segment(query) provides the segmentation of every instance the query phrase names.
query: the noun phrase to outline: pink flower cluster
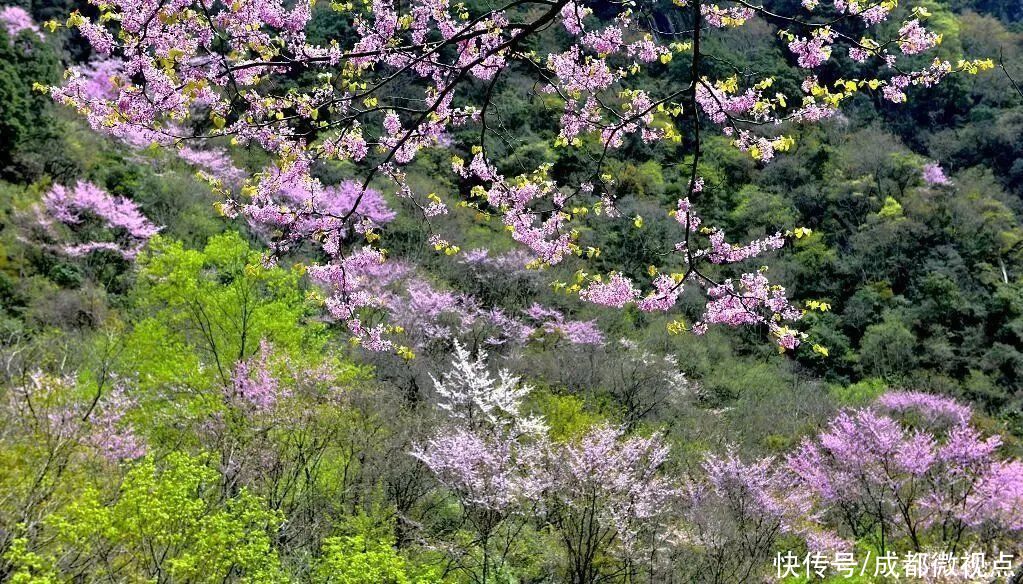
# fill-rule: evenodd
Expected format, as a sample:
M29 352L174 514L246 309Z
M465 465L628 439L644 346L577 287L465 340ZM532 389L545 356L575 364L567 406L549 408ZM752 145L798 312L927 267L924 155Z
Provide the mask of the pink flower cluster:
M386 326L382 324L366 326L360 313L364 309L379 309L384 307L385 301L377 291L374 275L390 271L390 267L384 266L385 256L379 251L369 247L368 246L328 264L310 267L308 273L313 280L329 286L332 295L326 301L327 309L333 317L346 324L355 339L365 348L375 351L387 351L393 348L393 342L385 337Z
M1023 462L1000 459L996 454L1002 440L996 436L985 438L969 424L970 408L947 398L914 392L883 394L874 407L840 412L816 437L807 439L780 462L772 456L746 464L731 450L723 456L708 454L703 463L703 476L686 484L687 517L693 528L687 539L720 551L730 536L748 544L754 541L764 561L777 534L790 534L804 539L810 552L850 551L854 541L886 550L903 544L915 549L942 549L962 543L968 530L989 539L1023 530ZM939 417L945 421L941 426L930 424ZM914 425L923 419L925 426Z
M515 250L497 255L491 255L490 250L483 248L476 248L459 255L459 263L485 270L507 273L526 273L525 266L534 258L524 250Z
M740 25L754 17L756 13L755 9L745 6L734 6L722 8L717 5L705 4L700 3L701 14L708 24L716 28L725 28L730 23Z
M503 221L509 229L514 240L528 247L540 261L552 265L558 264L572 253L572 238L565 228L569 217L563 213L553 213L544 219L531 208L540 203L551 201L560 208L564 202L564 195L557 190L557 186L552 180L521 180L526 177L509 179L497 173L496 168L480 154L476 154L467 167L461 159L453 162L453 170L463 178L491 182L491 187L486 192L486 200L489 205L502 210Z
M386 301L393 321L407 329L414 345L421 347L438 340L453 340L477 327L495 334L486 337L488 344L497 345L525 334L521 327L502 331L491 325L491 315L480 307L478 301L470 296L437 289L424 279L412 278L404 286L403 295L389 295Z
M785 463L795 480L793 488L803 493L822 521L854 530L866 522L884 526L890 537L904 536L921 546L927 529L938 539L955 537L965 527L1007 531L1023 530L1023 515L1019 510L1023 502L1023 463L1001 460L995 455L1002 441L998 436L984 437L970 425L970 409L949 399L907 391L882 396L874 407L840 413L816 439L804 441ZM921 416L928 425L914 428L915 415ZM936 427L931 422L942 417L946 423Z
M928 67L915 71L894 76L887 83L882 90L882 95L888 100L894 103L902 103L907 100L906 89L911 86L934 87L953 72L953 64L946 60L935 59Z
M725 239L725 233L721 229L701 227L704 221L694 211L688 198L679 199L675 219L686 230L686 238L676 244L676 252L682 254L689 269L685 274L706 287L708 298L704 315L691 329L696 334L703 334L710 323L733 326L765 324L776 342L785 349L796 349L804 335L784 325L802 319L802 312L791 305L786 297L784 288L770 283L762 270L743 274L737 280L727 279L719 283L712 281L701 273L696 262L704 258L715 264L727 264L741 262L781 248L786 240L781 232L743 245L730 244ZM655 291L639 306L645 310L666 310L675 305L682 286L687 280L676 281L662 275L655 279ZM705 236L710 247L696 248L694 243Z
M878 398L876 404L881 408L902 414L913 413L932 423L943 421L954 424L963 425L969 423L972 416L972 409L968 406L960 403L950 398L927 393L911 391L889 391Z
M797 62L800 67L807 68L817 68L830 58L832 50L832 44L835 39L835 33L829 29L822 29L808 39L801 37L789 42L789 48L797 57Z
M215 149L198 150L190 147L184 147L178 150L178 156L187 162L199 168L210 177L233 187L240 185L246 177L246 173L234 165L228 152L222 149Z
M125 198L113 196L91 183L79 181L73 188L57 184L43 197L41 207L37 209L39 225L52 237L59 237L55 229L55 221L72 229L84 224L89 217L98 220L104 228L114 232L115 242L91 242L75 244L63 244L55 248L71 256L81 256L95 251L104 250L117 253L128 259L134 258L148 240L160 230L141 213L137 204Z
M568 320L561 311L545 307L535 303L530 308L524 311L525 315L532 321L538 324L537 328L530 332L530 336L541 332L548 335L554 335L559 338L563 338L572 344L581 345L603 345L606 341L603 333L594 321L586 321Z
M23 31L28 31L36 34L40 38L44 38L39 28L35 23L29 13L22 8L17 6L6 6L0 9L0 25L3 25L7 33L12 39L17 36Z
M578 47L573 47L568 51L561 54L553 54L548 57L548 66L559 80L559 86L565 91L571 93L581 92L594 93L607 89L615 80L611 70L606 61L584 57Z
M725 235L721 229L712 230L709 236L710 248L706 255L715 264L735 263L759 256L770 250L777 250L784 246L785 240L780 232L760 240L755 240L745 245L735 245L727 243L724 239Z
M807 501L793 484L784 467L780 467L775 457L767 457L746 463L730 448L724 455L706 454L702 463L703 476L688 482L686 488L687 517L695 527L694 539L700 544L709 548L724 551L728 537L734 537L750 546L745 552L766 562L766 555L771 552L774 539L779 534L789 534L804 539L810 552L831 553L850 549L851 543L821 526Z
M469 294L440 290L428 281L418 276L410 266L397 261L385 261L382 255L366 247L361 253L335 263L310 268L309 273L313 280L328 287L331 295L326 304L333 317L346 321L353 320L363 333L361 340L370 341L369 350L390 350L393 346L390 340L383 338L384 326L378 325L369 330L363 328L360 311L367 310L386 313L391 323L403 327L407 343L421 349L439 342L443 345L470 336L481 338L487 346L522 345L537 337L563 339L568 343L580 345L599 345L604 343L603 334L593 321L568 320L561 312L536 306L525 312L526 320L517 318L496 307L485 307L479 299ZM509 268L508 259L478 252L468 258L466 263L497 262ZM521 259L518 254L511 254L515 260Z
M152 144L170 145L175 135L175 121L184 118L183 98L179 95L173 82L152 62L145 62L145 69L112 57L106 37L95 24L81 31L91 33L87 38L103 59L68 69L65 86L51 88L51 96L58 102L73 108L83 115L93 129L113 136L136 148L144 148ZM149 92L133 87L129 81L133 75L139 75L153 82ZM165 123L155 123L158 117L173 110L175 114Z
M451 368L440 380L434 379L435 390L438 397L438 409L447 414L452 423L446 426L425 444L413 450L412 455L424 462L442 484L459 494L463 505L501 512L538 496L547 482L535 472L541 463L543 441L532 440L543 436L544 428L540 420L522 414L522 400L532 389L520 384L518 379L502 369L496 378L489 372L485 353L481 352L474 359L463 346L456 342Z
M752 110L761 96L759 92L749 89L739 95L729 95L717 88L702 82L697 85L695 96L698 104L713 122L717 124L724 124L731 119L744 116Z
M626 304L634 301L639 296L640 291L636 289L630 279L618 273L612 273L606 282L602 281L594 281L581 291L579 295L584 300L600 305L621 308Z
M272 230L284 234L270 241L274 252L281 253L310 240L319 241L323 249L333 258L340 253L343 241L354 231L361 234L380 227L392 221L396 216L378 190L364 187L353 181L345 181L338 185L326 186L307 175L303 167L283 171L274 169L272 179L261 183L263 190L257 193L250 202L230 205L230 209L239 209L255 228L262 231Z
M669 448L657 434L650 437L635 436L626 437L621 429L610 425L598 425L576 442L571 442L550 453L554 484L550 490L551 504L585 516L587 504L597 511L593 519L614 530L627 551L639 544L637 539L642 529L655 527L659 519L667 516L668 504L678 496L677 488L661 472L670 452Z
M145 455L147 449L144 441L125 418L130 409L138 405L127 393L127 387L122 383L117 383L109 393L103 397L90 418L91 429L85 441L98 450L104 458L116 462L136 459Z
M834 0L833 4L836 11L840 13L846 13L859 16L867 26L872 26L877 24L886 20L890 14L891 8L882 3L878 3L871 0L864 2L857 0ZM808 10L814 10L819 4L821 0L803 0L802 6Z
M913 19L905 24L899 31L899 46L903 53L907 55L914 55L924 52L937 45L940 37L935 33L928 31L920 25L919 20Z
M537 476L527 470L537 463L534 449L520 447L515 441L486 435L461 428L453 428L432 438L420 449L413 452L413 456L424 462L438 480L447 488L458 494L463 505L504 512L516 504L521 504L536 497L542 489L543 483L537 482Z
M792 306L786 297L784 287L772 286L762 272L754 272L742 275L738 281L729 280L708 289L709 301L701 321L694 325L694 332L701 334L707 324L724 324L730 326L765 324L780 347L791 350L796 348L801 342L803 335L778 323L786 321L796 321L802 319L802 311Z
M951 180L947 177L939 164L935 162L931 162L924 165L922 171L922 177L925 183L936 186L943 186L951 184Z
M90 213L102 219L110 226L123 229L132 236L139 239L148 239L159 231L139 211L135 203L125 198L112 196L93 184L79 181L75 187L70 189L61 185L54 186L43 198L44 205L52 216L63 223L70 225L81 223L83 219L82 213Z
M242 360L237 363L232 374L232 385L229 397L232 401L259 413L266 413L272 410L282 398L287 397L288 390L282 387L271 369L270 358L273 350L270 345L265 339L260 342L258 354L247 360Z
M70 447L85 446L108 461L117 463L143 457L147 449L145 441L136 431L128 416L138 406L126 381L115 377L108 386L91 387L86 391L77 385L74 376L52 377L38 370L29 375L27 383L8 392L0 406L11 410L7 422L32 424L31 432L44 432L55 451ZM87 396L87 400L79 399Z
M766 324L769 331L779 345L786 349L795 349L806 335L787 327L785 323L800 320L803 312L792 306L787 299L783 287L770 284L762 270L744 274L736 281L728 279L718 284L700 272L700 262L705 260L715 264L729 264L741 262L781 248L786 240L782 232L742 245L729 244L722 229L702 227L703 220L695 213L688 198L679 199L674 217L686 232L684 239L676 244L675 252L681 255L685 268L684 274L656 274L652 279L653 290L644 296L629 278L619 273L611 273L608 278L594 279L579 292L580 299L599 305L620 308L634 301L642 311L668 311L676 305L684 285L692 280L706 287L708 298L704 315L693 327L693 333L704 334L709 323L733 326ZM692 189L695 194L703 189L703 180L696 178ZM700 248L695 245L702 239L707 239L708 247Z

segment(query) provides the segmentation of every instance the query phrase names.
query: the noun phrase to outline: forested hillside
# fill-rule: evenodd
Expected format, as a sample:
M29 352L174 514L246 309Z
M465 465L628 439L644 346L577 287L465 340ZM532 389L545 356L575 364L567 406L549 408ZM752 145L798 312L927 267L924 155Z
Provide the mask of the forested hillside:
M546 583L1004 581L1023 563L1023 77L1023 4L1015 0L814 1L530 2L236 2L44 0L0 5L0 582ZM915 554L946 558L927 578L902 561ZM784 554L829 557L828 565L782 570ZM897 569L877 571L876 557L897 555ZM856 560L855 573L842 570L843 553Z

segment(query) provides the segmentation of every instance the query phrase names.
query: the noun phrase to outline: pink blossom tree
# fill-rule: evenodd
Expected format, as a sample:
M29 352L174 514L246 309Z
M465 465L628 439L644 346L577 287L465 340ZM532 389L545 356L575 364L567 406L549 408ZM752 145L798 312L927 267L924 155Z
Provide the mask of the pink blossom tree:
M707 454L701 466L702 475L685 483L682 496L685 520L673 528L669 535L675 563L694 580L715 581L748 581L767 563L780 535L785 531L785 520L790 510L778 496L780 484L776 460L770 457L747 464L734 452L727 452L722 456Z
M7 386L0 401L0 442L13 454L5 467L10 469L22 465L35 469L31 481L21 480L13 481L14 475L8 471L3 477L6 499L14 504L4 506L0 516L5 525L36 524L59 506L57 495L69 484L68 477L73 476L77 465L81 460L81 444L88 431L88 426L82 419L85 410L73 398L75 380L69 376L50 375L40 371L25 370L20 382ZM11 449L9 444L19 436L29 437L20 449Z
M146 136L157 142L220 139L263 149L274 159L272 166L253 173L238 192L225 190L226 208L275 229L320 241L332 265L347 266L354 257L366 258L357 234L376 247L379 235L362 222L370 185L383 178L423 223L431 246L452 256L460 250L458 233L443 233L432 219L461 207L500 218L514 240L529 250L535 268L598 255L580 227L605 221L634 221L639 229L643 218L622 218L615 205L623 195L605 164L628 143L677 143L692 156L687 190L674 207L679 235L645 285L620 272L590 275L564 288L587 301L617 309L632 304L649 311L674 311L683 287L703 288L708 296L707 312L693 330L713 324L763 326L785 350L795 348L804 336L790 327L800 314L760 272L746 272L732 278L715 277L708 265L737 263L779 248L798 228L745 244L728 243L722 230L702 224L696 210L704 183L698 172L704 133L717 128L760 164L793 147L788 125L817 122L836 115L844 102L863 91L895 103L906 101L915 87L931 87L950 75L993 67L993 62L932 58L941 36L928 28L923 5L806 0L798 10L781 13L747 0L730 0L721 5L701 0L616 5L608 10L573 0L514 0L502 6L478 8L439 0L330 5L355 34L316 45L308 40L313 4L265 0L228 4L201 2L141 3L137 0L93 1L101 15L94 19L75 11L68 20L100 56L119 61L121 72L109 96L90 92L87 72L74 68L66 85L50 90L54 98L80 111L97 130ZM585 151L588 165L570 180L554 180L548 162L511 173L502 166L497 104L491 97L513 78L558 110L559 127L552 146ZM772 88L774 79L756 76L713 77L707 41L758 18L777 28L783 47L806 76L798 91L787 95ZM325 209L282 200L281 193L295 188L314 193L321 187L311 173L323 160L350 163L361 191L348 209ZM332 310L368 348L400 351L398 329L365 325L364 311L376 301L341 280L332 300ZM458 149L450 164L465 190L440 194L419 192L407 179L406 167L428 148ZM842 72L825 66L840 51L865 67ZM639 73L664 74L671 68L655 94L638 86ZM310 215L323 216L325 233L302 229ZM540 37L551 50L541 55L529 49ZM456 129L474 137L458 145L450 139ZM685 59L685 66L670 66L675 58ZM295 241L284 235L283 249Z
M953 400L924 392L887 392L869 407L841 412L817 435L807 439L787 456L745 461L734 451L705 455L700 471L684 482L680 516L668 536L674 564L697 581L747 581L760 574L782 542L803 541L808 551L830 557L866 547L874 554L928 551L953 555L976 550L1015 549L1021 528L1020 504L1023 491L1023 463L999 456L1000 436L983 436L971 423L972 409Z
M815 508L809 502L778 457L770 456L745 462L733 448L722 454L706 453L698 471L684 482L680 519L668 536L673 564L694 581L719 582L750 581L766 567L781 541L804 541L809 552L816 554L831 554L850 550L853 543L838 536L820 521Z
M16 6L6 6L0 9L0 22L5 28L7 33L12 39L17 36L23 31L28 31L35 34L40 38L43 38L41 31L27 11L20 7Z
M938 549L953 553L972 545L985 545L1004 535L1023 529L1020 511L1023 500L1023 462L1002 459L997 453L1002 443L1000 436L984 436L971 423L971 409L948 398L915 392L895 392L882 395L872 407L840 413L816 438L806 440L786 459L786 466L793 479L790 489L805 496L815 516L842 537L865 541L881 552L893 549Z
M133 386L124 379L84 381L89 376L72 373L61 375L25 368L18 376L7 379L0 401L0 442L7 453L3 480L6 504L0 512L0 521L9 526L21 524L34 528L42 524L49 515L66 503L65 494L79 487L84 468L98 466L106 473L117 473L116 465L133 461L146 453L147 443L132 421L137 406ZM31 468L30 480L9 471L17 468ZM10 530L3 534L3 545L9 545Z
M952 184L952 181L948 178L940 165L935 162L929 162L923 166L922 173L922 177L925 183L936 186L943 186Z
M469 547L456 555L462 568L477 582L484 584L502 570L516 535L524 519L522 511L531 508L548 482L538 469L542 463L546 441L542 421L522 413L522 400L532 389L503 369L496 378L489 372L485 353L480 352L474 359L465 348L456 342L451 368L440 380L434 379L438 409L446 414L447 419L433 437L413 450L412 455L426 465L441 484L456 497L475 536Z
M625 436L621 429L608 425L601 425L592 429L577 441L551 446L547 461L551 482L544 499L545 519L555 528L568 560L568 582L586 584L598 581L608 560L618 564L609 571L623 571L626 580L635 579L636 574L650 571L649 559L658 548L656 538L663 535L678 494L672 479L662 472L670 450L661 437Z
M36 207L37 226L51 243L44 244L69 256L80 257L99 251L109 251L131 260L160 229L149 221L141 212L137 204L126 198L111 195L102 189L91 183L80 181L73 187L56 185L44 195L41 204ZM99 235L97 229L107 235L104 240L88 240L90 235ZM81 232L76 241L72 241L63 231Z
M621 428L601 424L576 440L558 444L547 437L545 419L525 413L523 401L531 389L506 371L491 375L483 352L474 358L457 342L451 368L435 385L438 408L447 418L433 438L413 451L447 490L455 494L477 534L482 560L473 572L477 580L485 583L491 560L497 559L496 569L505 561L509 543L495 557L489 548L501 527L506 538L526 519L554 528L568 562L567 580L581 584L594 582L601 573L602 558L615 560L615 569L634 574L645 568L640 565L656 547L650 540L664 528L679 490L662 471L670 450L660 436L626 436Z
M99 452L105 459L116 462L133 460L145 456L147 449L145 441L135 430L128 417L129 413L139 405L131 394L131 388L123 380L115 380L113 387L100 399L91 413L86 415L91 427L85 441Z
M244 408L259 412L266 412L274 408L280 399L287 397L289 390L283 387L271 369L271 362L272 350L270 345L265 339L260 341L258 353L248 360L242 360L236 363L232 376L232 381L228 396L228 400Z

